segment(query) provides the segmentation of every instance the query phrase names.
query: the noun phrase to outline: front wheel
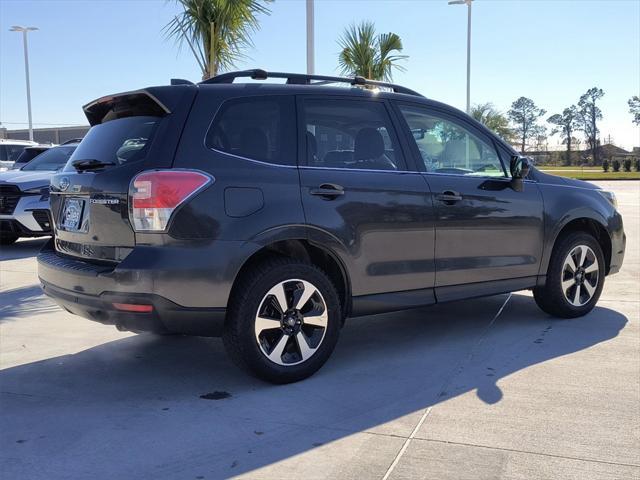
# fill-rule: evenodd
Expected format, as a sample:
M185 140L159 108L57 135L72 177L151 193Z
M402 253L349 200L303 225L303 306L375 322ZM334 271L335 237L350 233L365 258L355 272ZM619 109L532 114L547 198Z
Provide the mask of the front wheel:
M536 303L545 312L555 316L566 318L573 318L585 315L593 309L599 298L604 284L605 272L605 264L603 252L599 244L592 235L581 232L574 232L560 240L553 252L547 274L545 287L536 287L533 292Z
M335 288L324 272L312 265L286 258L272 258L254 268L240 279L235 287L230 303L223 339L226 350L237 365L254 376L273 383L288 383L301 380L312 375L326 362L336 345L341 324L341 305Z

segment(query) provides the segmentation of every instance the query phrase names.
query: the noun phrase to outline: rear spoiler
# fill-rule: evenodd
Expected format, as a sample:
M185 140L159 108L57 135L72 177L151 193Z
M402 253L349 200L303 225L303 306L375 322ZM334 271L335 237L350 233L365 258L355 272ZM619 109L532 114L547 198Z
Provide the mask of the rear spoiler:
M95 100L83 106L84 112L91 126L103 123L115 119L134 116L163 116L172 113L159 99L147 90L134 91L105 96Z

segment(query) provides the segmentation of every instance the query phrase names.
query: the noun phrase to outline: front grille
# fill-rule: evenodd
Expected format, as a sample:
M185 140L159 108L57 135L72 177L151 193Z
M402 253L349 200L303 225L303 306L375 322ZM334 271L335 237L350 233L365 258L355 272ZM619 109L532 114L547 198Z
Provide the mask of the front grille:
M48 210L34 210L32 213L34 218L39 225L42 230L46 232L51 231L51 222L49 212Z
M17 186L13 185L0 185L0 214L9 215L13 213L21 196L21 190Z

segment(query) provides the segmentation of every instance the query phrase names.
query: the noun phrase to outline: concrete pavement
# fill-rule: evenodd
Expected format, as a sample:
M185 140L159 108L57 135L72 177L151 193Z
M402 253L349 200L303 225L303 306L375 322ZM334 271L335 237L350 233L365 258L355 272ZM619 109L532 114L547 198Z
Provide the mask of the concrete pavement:
M34 254L43 241L22 241L0 253L0 470L5 478L54 479L72 478L213 479L236 476L244 478L367 479L530 479L535 478L640 479L640 182L601 182L604 187L616 191L625 222L629 246L622 273L608 278L599 306L587 317L570 321L553 319L538 310L528 291L444 305L418 311L350 320L330 361L316 376L294 385L272 386L247 377L231 366L218 339L132 335L66 314L41 295L37 285Z

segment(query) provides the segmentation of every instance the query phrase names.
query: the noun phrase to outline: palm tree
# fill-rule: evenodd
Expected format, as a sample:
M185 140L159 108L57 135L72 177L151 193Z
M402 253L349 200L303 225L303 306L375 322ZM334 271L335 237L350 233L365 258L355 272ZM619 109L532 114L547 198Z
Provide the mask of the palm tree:
M509 122L506 116L495 108L492 103L475 104L471 110L471 116L504 139L506 141L510 141L513 137L513 131L509 126Z
M397 63L401 60L405 60L409 56L396 54L402 51L403 46L400 37L394 33L376 34L374 22L365 21L357 25L353 24L344 31L343 35L338 41L341 51L339 55L339 65L342 74L349 76L361 76L374 80L391 81L393 70L405 71L404 67Z
M257 18L259 14L269 15L270 11L265 4L273 0L174 0L183 7L183 12L177 16L165 26L165 31L168 36L176 39L180 44L187 42L202 71L203 80L217 75L219 71L232 67L239 58L243 57L242 50L252 45L250 35L260 28Z

